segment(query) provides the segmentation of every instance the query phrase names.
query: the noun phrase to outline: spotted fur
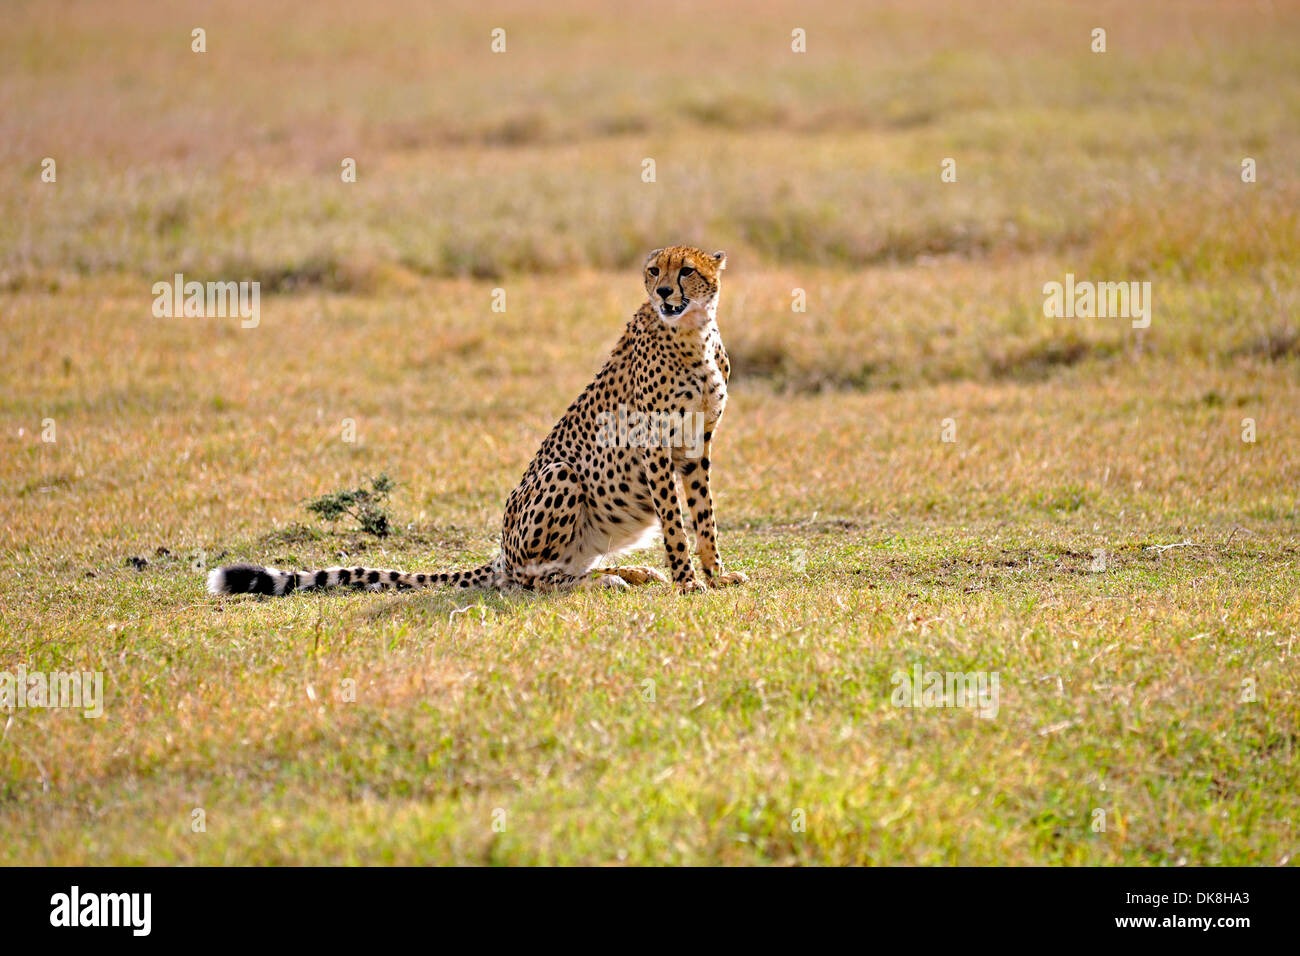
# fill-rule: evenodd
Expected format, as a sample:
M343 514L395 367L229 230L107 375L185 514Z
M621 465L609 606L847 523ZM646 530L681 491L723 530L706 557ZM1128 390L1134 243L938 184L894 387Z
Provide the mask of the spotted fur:
M725 571L718 551L710 483L712 439L726 406L730 366L716 323L720 273L725 267L726 255L678 245L653 251L644 262L643 279L649 298L634 315L603 368L550 432L505 506L501 550L491 563L458 572L419 573L361 567L287 571L251 565L235 565L212 570L207 583L211 593L284 595L296 591L342 586L376 589L427 587L557 589L596 585L614 587L669 580L661 571L640 567L597 568L602 559L647 545L662 533L672 583L683 593L704 589L691 561L682 505L691 523L705 583L714 586L743 583L746 575ZM700 446L602 441L602 423L621 410L696 417L704 425Z

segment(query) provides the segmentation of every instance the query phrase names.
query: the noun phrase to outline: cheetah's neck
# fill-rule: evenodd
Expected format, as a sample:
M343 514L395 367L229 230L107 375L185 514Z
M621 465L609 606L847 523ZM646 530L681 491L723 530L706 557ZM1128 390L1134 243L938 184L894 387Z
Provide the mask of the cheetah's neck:
M716 298L706 306L689 308L674 324L663 323L670 340L684 353L698 357L710 356L712 350L711 346L719 337L716 319L717 302Z

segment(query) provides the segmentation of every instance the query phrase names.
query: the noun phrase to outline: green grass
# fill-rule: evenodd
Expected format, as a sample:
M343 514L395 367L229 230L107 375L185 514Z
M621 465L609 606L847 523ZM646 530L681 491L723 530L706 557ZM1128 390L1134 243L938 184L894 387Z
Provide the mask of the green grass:
M658 35L569 0L541 7L322 4L310 19L275 4L132 16L74 3L56 31L39 4L17 4L0 48L0 139L0 669L103 671L105 717L29 708L0 719L0 863L272 863L1281 864L1298 851L1300 554L1300 291L1294 10L1175 5L1016 4L995 16L956 4L802 5L788 13L712 5L697 27ZM649 248L681 240L729 250L719 319L735 371L713 461L722 551L749 585L682 599L665 587L552 596L437 592L214 599L203 592L203 567L232 560L454 569L492 555L504 501L546 431L596 370L642 296L634 264ZM151 284L174 274L262 281L261 324L151 316ZM1042 286L1064 277L1153 283L1153 321L1044 318ZM999 674L998 715L892 705L893 674L924 669ZM396 482L386 539L316 522L305 504L386 471ZM206 60L187 50L192 26L209 28ZM487 35L503 24L511 52L493 59ZM1094 25L1108 27L1110 53L1087 52ZM792 27L808 29L809 54L788 53ZM38 182L45 155L59 159L58 184ZM358 157L358 183L339 181L341 157ZM1244 155L1259 160L1259 182L1240 182ZM958 159L958 183L939 182L943 157ZM639 181L643 157L657 158L659 182Z

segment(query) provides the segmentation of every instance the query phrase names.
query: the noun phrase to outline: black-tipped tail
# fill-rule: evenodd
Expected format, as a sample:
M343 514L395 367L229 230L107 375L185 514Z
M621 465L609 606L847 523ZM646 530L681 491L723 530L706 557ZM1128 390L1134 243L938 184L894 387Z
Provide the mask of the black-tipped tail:
M207 590L214 595L254 594L281 596L295 591L347 586L380 590L388 588L419 588L435 586L470 587L495 587L497 577L490 562L480 567L464 571L437 573L419 573L361 567L289 571L249 564L230 565L212 570L207 578Z

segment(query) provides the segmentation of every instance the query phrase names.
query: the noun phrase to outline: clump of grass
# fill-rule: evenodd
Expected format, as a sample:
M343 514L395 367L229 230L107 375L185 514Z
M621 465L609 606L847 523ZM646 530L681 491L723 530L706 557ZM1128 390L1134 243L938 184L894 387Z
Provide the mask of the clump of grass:
M1300 355L1300 329L1288 323L1271 326L1234 350L1234 354L1254 357L1272 361L1279 361Z
M346 517L350 517L355 520L360 531L381 538L387 537L391 530L391 521L384 508L395 484L385 472L370 479L370 488L360 487L323 495L308 503L305 509L325 521L336 522Z
M1121 345L1116 341L1092 341L1077 334L1069 333L1064 335L1047 337L992 354L989 359L990 374L993 379L1010 379L1020 381L1033 381L1045 378L1057 369L1074 366L1090 359L1109 359L1120 351Z

